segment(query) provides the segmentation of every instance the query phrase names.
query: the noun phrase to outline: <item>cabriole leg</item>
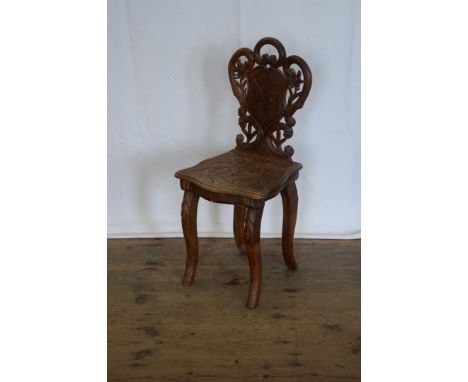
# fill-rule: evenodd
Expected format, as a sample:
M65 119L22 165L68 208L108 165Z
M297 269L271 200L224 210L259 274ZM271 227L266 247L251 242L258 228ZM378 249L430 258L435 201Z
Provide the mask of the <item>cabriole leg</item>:
M293 243L296 220L297 216L298 200L297 190L295 182L290 182L281 192L283 207L283 217L282 240L282 248L284 260L287 266L291 270L296 270L297 266L293 252Z
M197 225L197 211L199 196L189 191L185 191L184 194L181 211L182 226L186 245L186 265L182 283L185 285L191 285L194 281L198 260L198 248Z
M250 271L250 288L247 303L247 307L251 309L255 308L258 303L260 294L262 278L262 268L260 244L260 233L261 221L263 210L263 205L259 208L247 208L246 211L244 227L244 248L249 261Z
M241 205L234 205L234 211L233 226L235 242L240 252L245 253L245 249L244 244L245 240L243 236L244 236L244 225L247 208Z

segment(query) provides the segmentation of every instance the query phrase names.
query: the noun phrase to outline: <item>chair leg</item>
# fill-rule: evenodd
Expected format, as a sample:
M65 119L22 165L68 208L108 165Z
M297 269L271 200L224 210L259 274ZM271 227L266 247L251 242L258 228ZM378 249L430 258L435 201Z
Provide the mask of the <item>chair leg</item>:
M246 213L247 210L245 206L239 205L235 205L234 208L233 229L234 233L235 242L240 252L245 254L245 240L243 236L244 234L244 225Z
M187 253L185 270L182 283L185 285L191 285L194 281L198 260L198 248L197 225L197 211L199 196L189 191L185 191L182 203L181 214L181 218Z
M290 182L281 192L283 207L283 217L282 240L282 248L284 260L287 266L291 270L296 270L297 266L293 252L293 245L294 233L297 215L298 201L297 189L295 183L296 182Z
M257 209L253 208L247 208L246 212L244 228L244 248L249 261L250 271L250 288L247 303L247 307L251 309L255 308L258 303L260 294L262 278L262 268L260 244L260 233L261 221L263 210L263 206Z

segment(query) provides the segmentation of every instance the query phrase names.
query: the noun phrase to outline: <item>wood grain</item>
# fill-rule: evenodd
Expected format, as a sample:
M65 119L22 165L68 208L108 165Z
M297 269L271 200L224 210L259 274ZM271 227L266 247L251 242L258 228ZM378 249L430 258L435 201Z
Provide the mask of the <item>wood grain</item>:
M112 382L181 381L204 382L287 381L337 382L360 381L360 241L295 240L295 255L301 267L293 274L285 267L282 257L280 240L262 240L264 289L261 302L255 310L239 309L239 303L245 296L249 287L249 268L246 256L240 255L232 239L199 239L200 257L196 283L190 289L180 285L180 276L184 270L185 246L183 239L135 240L108 240L108 380Z

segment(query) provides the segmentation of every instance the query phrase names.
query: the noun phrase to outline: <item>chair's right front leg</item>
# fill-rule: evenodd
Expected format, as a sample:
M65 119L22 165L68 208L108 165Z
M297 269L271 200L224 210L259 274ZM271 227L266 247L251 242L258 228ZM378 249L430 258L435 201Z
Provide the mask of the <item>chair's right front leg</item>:
M196 271L198 260L198 248L197 225L197 211L199 196L189 191L185 191L182 204L181 217L183 230L187 253L186 254L186 266L183 279L183 285L189 285L193 283Z
M262 266L260 244L260 233L261 221L263 210L263 205L259 208L247 208L244 226L244 249L249 261L250 271L250 288L247 303L247 307L251 309L255 308L258 303L260 294L262 278Z
M293 248L293 243L296 220L297 216L298 200L297 190L295 182L291 182L281 191L281 195L283 204L283 217L282 240L282 248L284 260L287 266L291 270L297 270L297 264L294 257Z

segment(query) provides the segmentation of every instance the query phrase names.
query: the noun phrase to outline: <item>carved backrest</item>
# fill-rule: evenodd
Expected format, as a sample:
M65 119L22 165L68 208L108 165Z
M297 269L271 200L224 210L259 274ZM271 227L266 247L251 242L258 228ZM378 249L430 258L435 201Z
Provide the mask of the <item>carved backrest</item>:
M267 37L259 40L253 51L247 48L242 48L236 51L231 58L228 65L229 78L233 92L240 104L238 111L239 115L239 124L243 134L236 135L237 148L254 150L263 154L274 155L290 159L294 152L293 148L289 145L283 148L282 144L294 134L292 128L295 124L294 113L303 106L312 86L312 74L306 62L301 58L294 55L287 57L285 49L281 42L273 38ZM272 45L277 49L278 56L265 54L261 55L260 50L264 45ZM298 66L299 70L293 69L293 65Z

